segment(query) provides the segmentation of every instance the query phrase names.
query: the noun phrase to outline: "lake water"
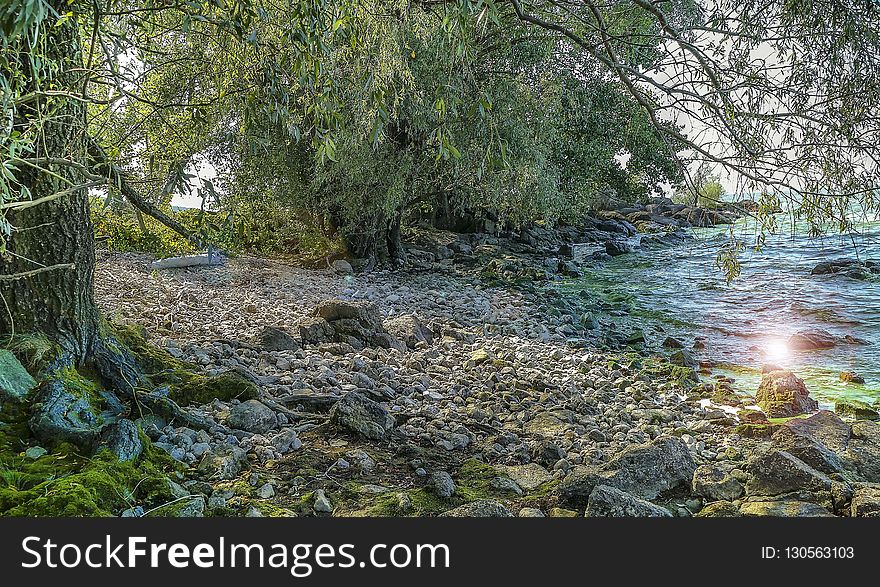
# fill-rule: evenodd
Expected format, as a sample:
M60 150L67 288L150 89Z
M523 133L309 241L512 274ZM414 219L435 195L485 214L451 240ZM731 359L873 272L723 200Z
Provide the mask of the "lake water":
M803 230L791 231L791 224L781 226L779 234L769 235L762 251L747 249L741 253L742 274L729 285L714 264L719 247L728 237L729 227L695 230L696 239L685 244L620 256L589 268L583 280L572 280L561 287L571 290L586 289L624 306L628 313L620 321L640 319L655 346L669 334L681 339L689 349L696 337L704 337L705 348L694 352L698 358L757 370L768 361L792 370L806 381L808 387L823 407L832 407L835 398L842 397L870 402L880 399L880 280L876 277L864 281L836 275L810 275L811 269L822 260L851 258L880 260L880 221L858 225L858 235L811 238ZM822 329L841 337L848 335L866 340L869 344L840 344L829 350L799 352L788 349L786 342L790 335L805 329ZM736 378L736 390L754 394L760 381L760 373L736 368L714 370ZM754 244L754 221L741 220L732 228L741 239ZM865 377L865 384L841 383L838 374L846 369Z

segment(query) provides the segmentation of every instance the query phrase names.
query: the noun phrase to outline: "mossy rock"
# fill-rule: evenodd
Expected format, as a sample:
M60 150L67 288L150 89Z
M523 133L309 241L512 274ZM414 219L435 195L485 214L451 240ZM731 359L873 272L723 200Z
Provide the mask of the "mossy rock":
M840 400L835 403L835 411L838 415L851 417L860 420L877 420L880 416L876 407L868 403L855 400Z
M12 353L8 350L0 349L0 400L22 401L36 385L36 381Z
M731 502L727 501L717 501L708 504L699 511L695 517L742 517L738 507Z

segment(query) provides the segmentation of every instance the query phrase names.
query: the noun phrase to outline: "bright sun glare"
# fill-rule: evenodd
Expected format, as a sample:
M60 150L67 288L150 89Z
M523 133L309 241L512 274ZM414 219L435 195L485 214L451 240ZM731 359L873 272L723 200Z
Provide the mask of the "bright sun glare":
M788 357L789 353L789 349L785 340L780 339L769 340L765 347L766 358L770 361L781 361Z

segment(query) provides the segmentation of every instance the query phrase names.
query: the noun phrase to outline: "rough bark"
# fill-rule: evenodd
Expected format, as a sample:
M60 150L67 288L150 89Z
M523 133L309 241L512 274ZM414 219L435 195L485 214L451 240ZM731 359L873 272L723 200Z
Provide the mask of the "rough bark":
M15 230L7 242L8 254L0 259L0 336L15 333L43 332L59 343L77 364L84 359L96 340L99 322L93 295L93 278L95 261L94 236L89 214L88 190L74 189L65 196L36 206L10 213L9 218ZM52 110L38 104L19 111L15 124L22 131L33 123L38 114L48 115L42 124L36 151L80 163L87 159L86 111L83 104L75 100L60 100ZM81 67L78 31L72 18L61 26L46 26L46 58L60 65L53 80L43 80L43 88L51 83L56 87L74 90L80 83L80 73L72 73L72 68ZM51 174L36 170L24 170L18 175L35 200L86 183L74 166L50 165ZM13 280L1 278L56 265L69 266ZM49 3L60 13L64 12L64 2L56 0ZM21 59L22 67L27 67L26 60ZM27 47L18 46L23 53Z

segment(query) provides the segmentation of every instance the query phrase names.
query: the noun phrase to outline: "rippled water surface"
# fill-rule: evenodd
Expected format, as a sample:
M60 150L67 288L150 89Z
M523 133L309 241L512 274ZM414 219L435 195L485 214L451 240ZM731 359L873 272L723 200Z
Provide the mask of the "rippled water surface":
M880 259L880 221L858 226L859 235L810 238L803 230L793 231L783 226L779 234L769 236L763 251L746 250L741 254L742 274L730 285L714 265L718 248L729 236L726 228L698 230L697 239L683 245L621 256L592 268L582 280L567 287L586 287L629 305L630 315L643 318L655 339L671 333L691 344L697 335L705 338L706 349L698 351L699 357L742 367L759 368L763 363L772 362L791 369L806 380L812 394L826 406L840 396L872 402L880 398L880 279L858 280L842 276L809 274L819 261L843 258ZM848 335L866 340L869 344L841 344L830 350L803 352L790 351L784 342L796 331L813 328L826 330L840 337ZM754 393L761 376L733 368L739 390ZM754 227L741 220L733 229L745 242L754 242ZM838 374L845 369L865 377L865 385L840 383Z

